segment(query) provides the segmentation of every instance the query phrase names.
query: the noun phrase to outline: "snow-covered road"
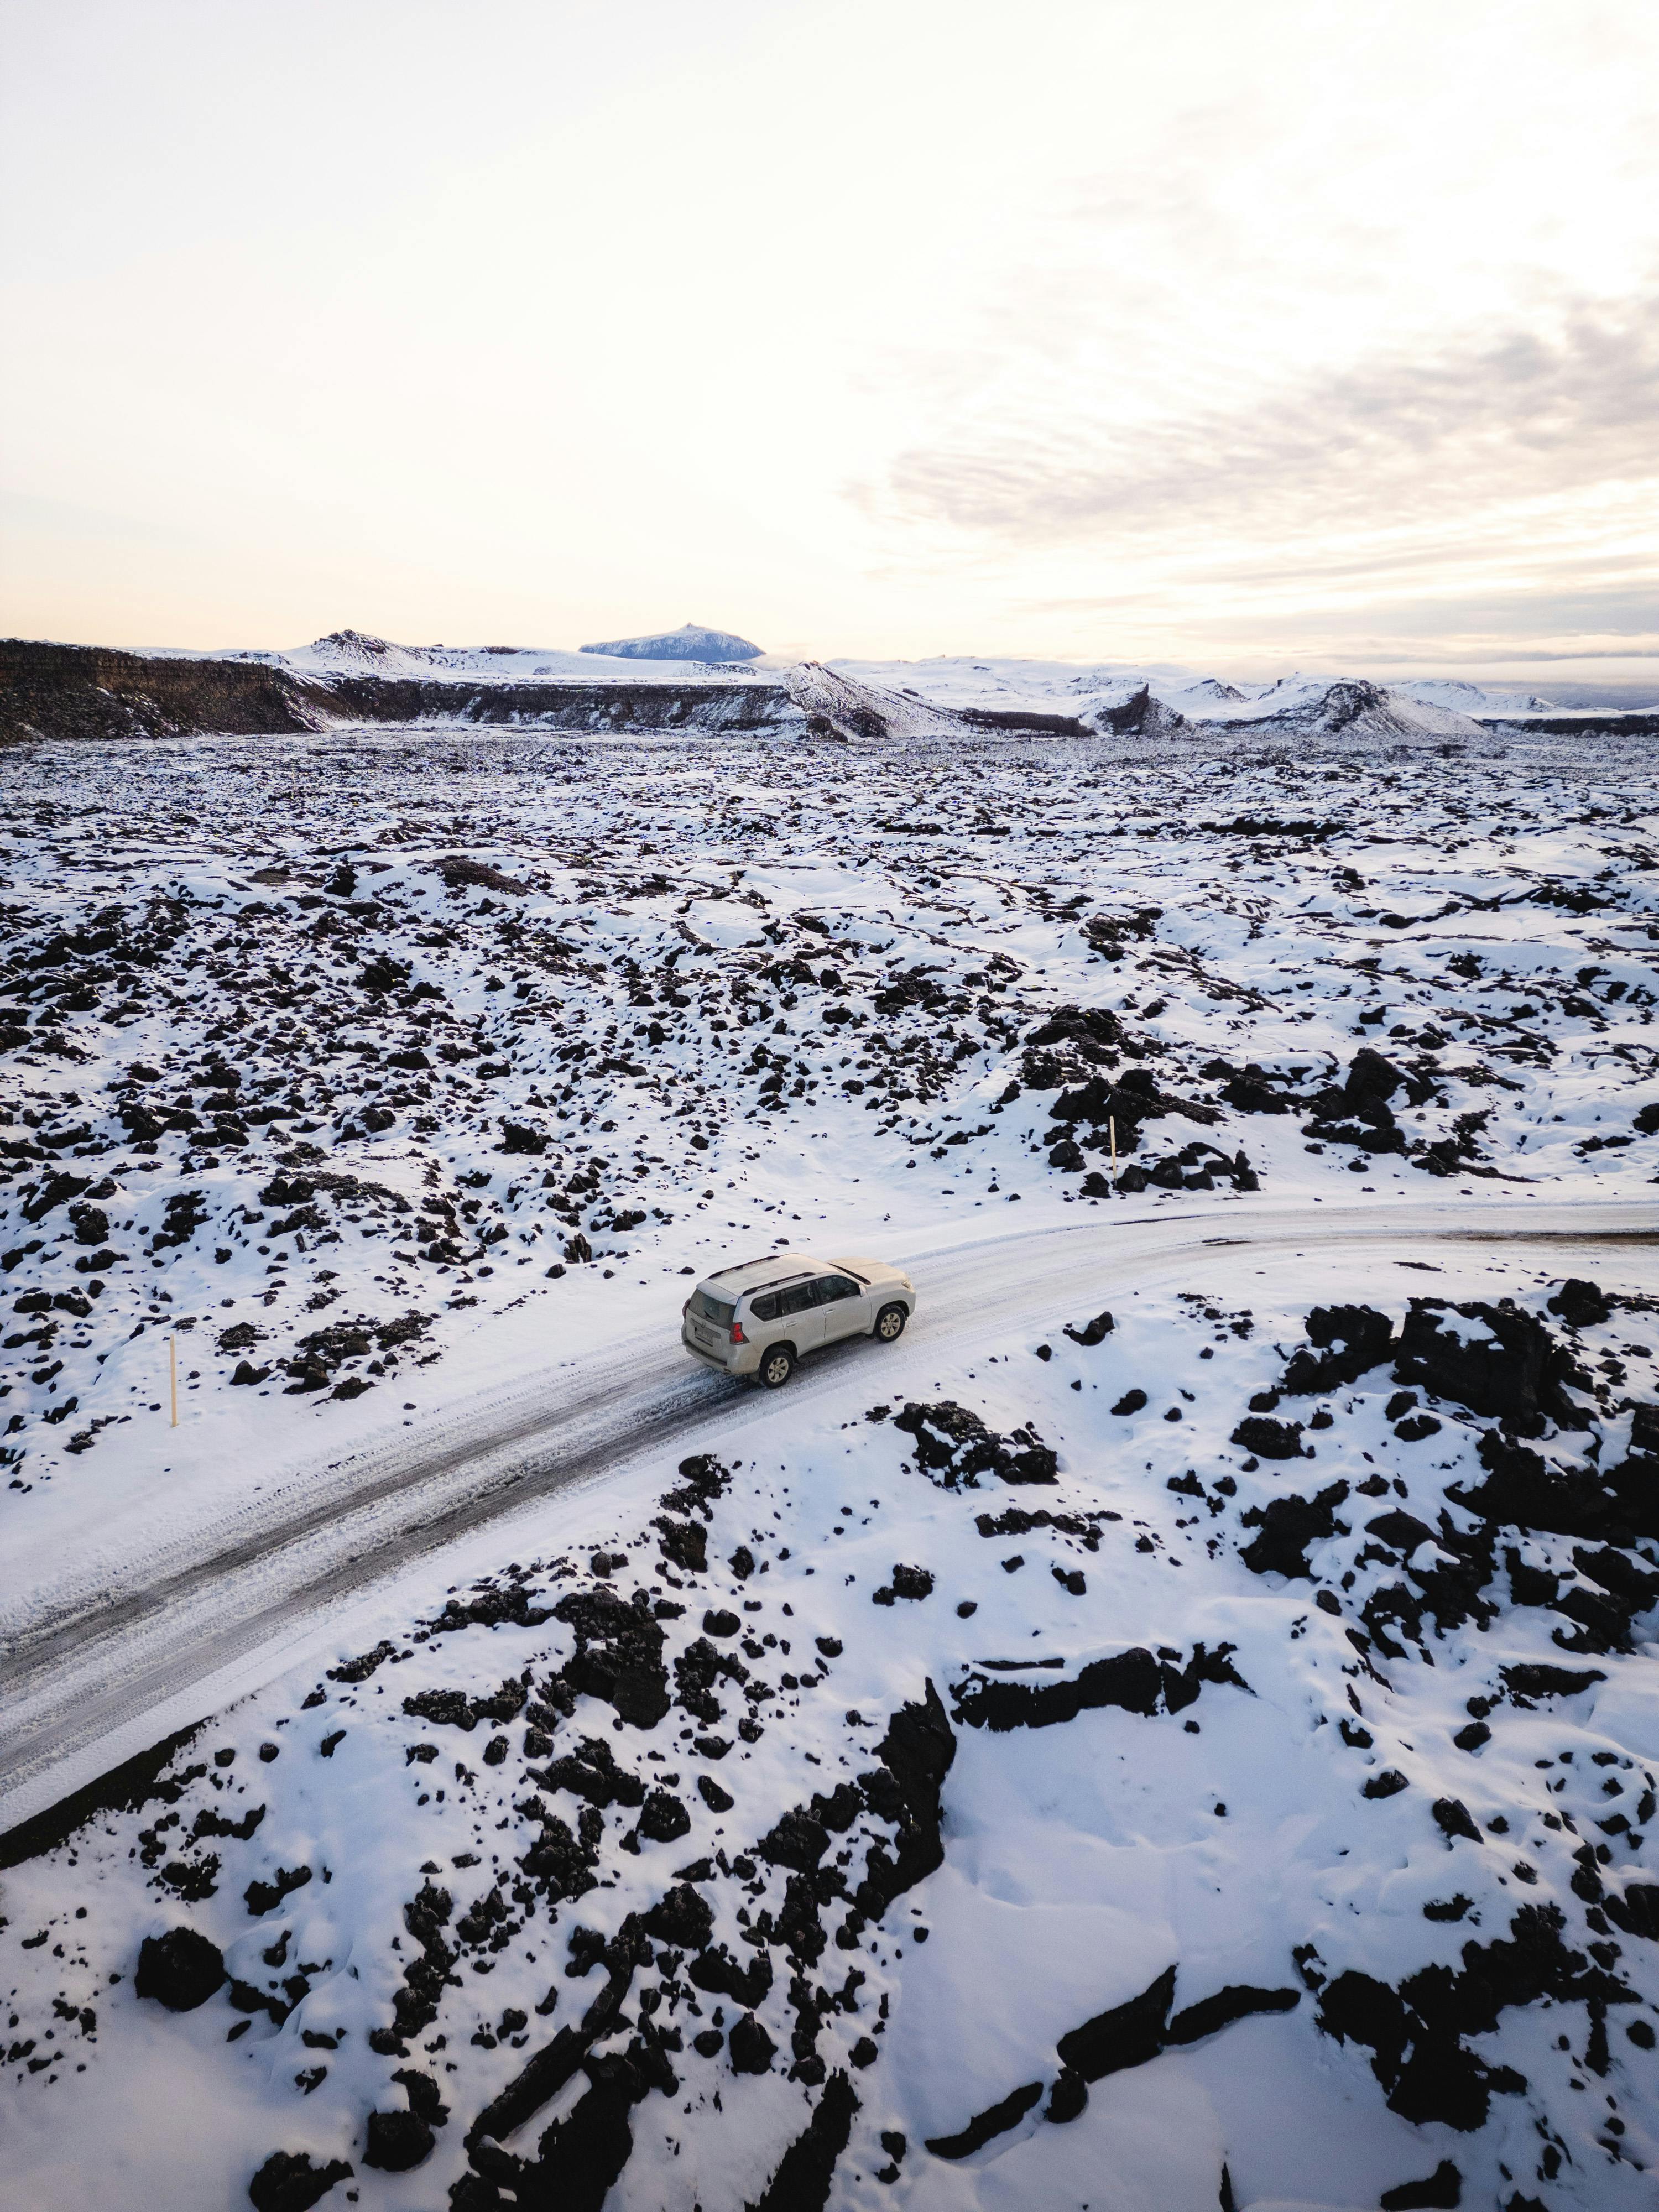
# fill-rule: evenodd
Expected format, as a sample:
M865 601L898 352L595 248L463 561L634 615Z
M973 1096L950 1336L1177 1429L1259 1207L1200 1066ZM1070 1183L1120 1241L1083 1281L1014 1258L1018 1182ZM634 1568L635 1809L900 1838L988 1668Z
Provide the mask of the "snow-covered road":
M1056 1314L1170 1282L1205 1249L1249 1247L1281 1268L1310 1247L1354 1254L1417 1243L1547 1242L1565 1272L1580 1267L1612 1283L1654 1272L1637 1254L1659 1243L1659 1201L1406 1200L1361 1206L1248 1200L1155 1215L1128 1211L917 1247L896 1255L916 1274L922 1306L896 1352L854 1342L814 1359L793 1379L786 1401L691 1370L671 1331L644 1333L450 1410L400 1443L295 1472L91 1583L77 1559L65 1558L58 1578L30 1584L0 1621L0 1689L9 1718L0 1759L0 1831L12 1827L173 1731L191 1724L291 1666L374 1586L490 1523L498 1551L512 1542L511 1516L538 1512L537 1543L547 1544L546 1500L616 1476L644 1455L676 1449L742 1451L745 1432L804 1399L817 1400L867 1377L868 1395L900 1400L927 1387L924 1372L935 1352L968 1337L1003 1344L1054 1327Z

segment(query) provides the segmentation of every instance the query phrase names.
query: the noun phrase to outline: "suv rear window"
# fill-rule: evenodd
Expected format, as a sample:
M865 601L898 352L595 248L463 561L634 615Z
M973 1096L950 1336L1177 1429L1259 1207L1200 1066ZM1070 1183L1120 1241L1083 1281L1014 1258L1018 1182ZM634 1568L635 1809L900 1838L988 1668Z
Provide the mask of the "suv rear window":
M705 1291L698 1291L694 1302L696 1310L721 1328L729 1327L735 1313L735 1304L724 1302Z

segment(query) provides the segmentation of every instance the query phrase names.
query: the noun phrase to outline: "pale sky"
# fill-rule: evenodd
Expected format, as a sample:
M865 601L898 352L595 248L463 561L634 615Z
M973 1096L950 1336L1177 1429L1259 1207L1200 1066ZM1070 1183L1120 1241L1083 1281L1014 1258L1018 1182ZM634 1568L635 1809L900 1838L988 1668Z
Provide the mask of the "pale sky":
M1552 681L1651 675L1659 665L1659 8L1647 0L7 0L0 21L0 472L4 632L128 645L292 645L346 624L406 641L564 646L702 620L802 656L975 653L1175 660L1248 676L1299 666Z

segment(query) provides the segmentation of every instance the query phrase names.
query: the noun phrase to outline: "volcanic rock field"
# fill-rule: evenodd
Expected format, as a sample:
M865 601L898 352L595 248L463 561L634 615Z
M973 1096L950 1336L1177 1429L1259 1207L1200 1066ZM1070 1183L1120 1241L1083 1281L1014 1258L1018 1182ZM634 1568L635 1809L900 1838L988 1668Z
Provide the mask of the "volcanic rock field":
M180 1550L304 1470L406 1451L487 1386L582 1364L650 1327L671 1346L696 1278L770 1249L890 1257L915 1277L917 1322L898 1346L857 1346L771 1397L708 1379L732 1419L368 1579L246 1691L13 1814L0 1841L5 2204L650 2212L1467 2206L1647 2208L1659 2161L1659 1266L1632 1219L1659 1184L1659 785L1640 738L1375 744L1137 737L863 744L810 732L613 735L380 729L17 746L4 755L0 1250L7 1359L0 1390L0 1629L20 1651L59 1600ZM1210 1241L1109 1285L1097 1259L1114 1226L1170 1222ZM928 1255L982 1253L984 1307L928 1334ZM1036 1304L1009 1304L1002 1254L1047 1235L1057 1256ZM1334 1211L1418 1236L1321 1239Z

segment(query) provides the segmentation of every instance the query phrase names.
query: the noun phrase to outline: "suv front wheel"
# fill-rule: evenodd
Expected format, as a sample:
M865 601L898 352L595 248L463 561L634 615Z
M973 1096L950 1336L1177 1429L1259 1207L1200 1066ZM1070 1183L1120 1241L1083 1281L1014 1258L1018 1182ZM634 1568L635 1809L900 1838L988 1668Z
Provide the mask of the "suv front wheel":
M883 1308L877 1318L873 1333L878 1340L885 1343L895 1342L904 1331L908 1316L906 1309L901 1304L893 1304Z
M763 1386L773 1389L781 1388L789 1379L795 1364L794 1354L787 1346L776 1346L768 1350L763 1356L757 1371L757 1378Z

